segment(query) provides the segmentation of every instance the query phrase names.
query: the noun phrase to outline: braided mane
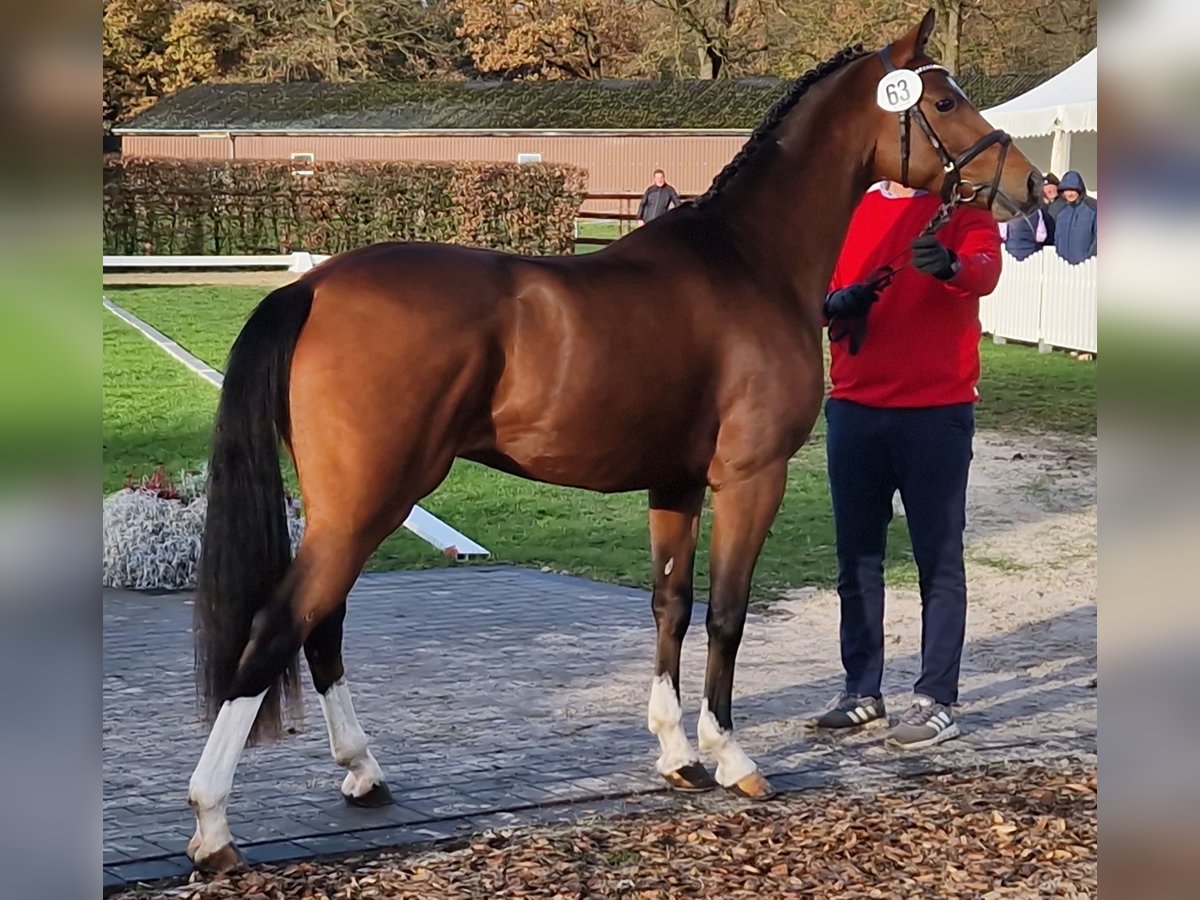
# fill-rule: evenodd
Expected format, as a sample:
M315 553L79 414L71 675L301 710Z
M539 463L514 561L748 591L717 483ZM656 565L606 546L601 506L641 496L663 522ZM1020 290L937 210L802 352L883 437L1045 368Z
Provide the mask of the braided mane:
M737 174L746 161L766 143L769 136L783 119L813 86L851 62L868 54L863 45L859 44L843 50L827 61L817 66L795 81L786 94L774 104L737 154L717 175L707 191L693 201L694 205L701 206L715 198L720 192Z

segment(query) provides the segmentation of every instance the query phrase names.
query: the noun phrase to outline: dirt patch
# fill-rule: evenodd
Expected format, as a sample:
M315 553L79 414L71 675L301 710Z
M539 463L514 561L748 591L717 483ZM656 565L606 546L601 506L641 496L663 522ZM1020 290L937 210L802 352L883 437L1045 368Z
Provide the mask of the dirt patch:
M969 605L968 638L974 663L985 667L1002 659L1006 667L1025 662L1045 668L1048 654L1069 651L1070 658L1095 661L1094 610L1096 599L1096 439L1053 435L1015 435L981 431L975 441L975 455L969 484L966 547ZM915 589L888 589L886 628L890 644L919 647L921 598ZM802 589L788 592L782 609L801 619L806 627L837 632L837 592ZM1077 624L1091 618L1090 634L1069 627L1064 635L1055 623L1065 617ZM1009 635L1011 639L995 642L1000 635ZM1070 616L1090 609L1090 615Z
M958 715L964 735L934 751L964 765L974 756L1021 745L1039 757L1062 751L1094 753L1096 708L1096 439L1054 435L1018 435L979 431L968 493L967 567L969 606ZM847 764L843 751L854 751L856 764L890 764L880 729L829 740L807 732L803 721L826 706L841 688L843 677L839 647L839 601L835 589L793 589L768 609L749 614L735 679L734 718L740 741L767 771L793 771L812 766ZM884 694L892 717L906 708L920 670L921 604L917 589L889 588L887 594ZM649 687L648 665L615 667L602 682L576 687L560 697L562 715L602 715L614 709L644 709ZM686 728L694 735L694 714L699 709L707 646L702 609L699 605L682 652L681 686ZM629 636L644 648L644 635Z
M1094 729L1094 700L1075 707L1096 674L1096 439L1057 435L1018 435L981 431L977 436L969 486L966 549L969 609L962 677L964 711L982 713L994 706L991 727L1013 738L1012 727L1019 720L1026 736L1051 725L1057 733ZM888 588L886 613L887 671L884 683L902 691L918 676L922 605L917 589ZM835 590L800 589L788 592L777 610L791 630L826 635L826 649L811 662L841 670L836 658L839 601Z

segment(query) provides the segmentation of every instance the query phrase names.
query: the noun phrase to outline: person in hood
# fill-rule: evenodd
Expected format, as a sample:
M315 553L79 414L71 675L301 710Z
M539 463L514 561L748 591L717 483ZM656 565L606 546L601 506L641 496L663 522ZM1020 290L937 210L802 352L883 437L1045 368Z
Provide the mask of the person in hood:
M1072 170L1063 175L1059 185L1059 196L1064 201L1055 218L1054 241L1058 255L1073 265L1097 255L1097 213L1095 205L1087 195L1086 185L1079 172Z

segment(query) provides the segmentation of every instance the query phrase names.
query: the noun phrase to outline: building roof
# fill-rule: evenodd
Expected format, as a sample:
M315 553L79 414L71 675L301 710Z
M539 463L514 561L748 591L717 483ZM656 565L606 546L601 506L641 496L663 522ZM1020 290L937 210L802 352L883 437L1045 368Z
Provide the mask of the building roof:
M500 82L466 81L462 82L214 84L191 86L173 94L114 130L121 132L241 131L245 132L352 131L520 131L751 130L792 82L775 78L713 80ZM1039 84L1045 77L1022 75L980 76L966 75L956 79L979 109L1000 103Z

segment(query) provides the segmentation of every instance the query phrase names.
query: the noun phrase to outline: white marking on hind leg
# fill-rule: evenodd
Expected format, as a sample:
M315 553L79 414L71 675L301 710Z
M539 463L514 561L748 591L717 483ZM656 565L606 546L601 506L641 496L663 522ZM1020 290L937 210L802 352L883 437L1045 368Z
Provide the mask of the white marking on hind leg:
M757 770L757 766L739 746L731 731L723 731L712 712L708 708L707 699L703 699L698 725L698 742L701 749L715 757L717 761L716 781L724 787L730 787Z
M188 845L188 854L195 862L201 862L232 842L226 815L227 798L232 787L234 774L242 752L260 707L267 692L265 690L255 697L245 697L225 702L221 707L198 764L190 780L188 801L197 813L197 830Z
M325 694L318 696L327 724L331 751L335 762L348 770L341 789L344 796L363 797L384 780L383 772L369 749L368 739L356 718L348 686L343 676L334 683Z
M653 679L648 710L648 729L659 738L661 753L656 763L657 772L664 775L674 772L687 765L698 761L698 756L691 746L682 725L682 713L670 674L662 674Z

